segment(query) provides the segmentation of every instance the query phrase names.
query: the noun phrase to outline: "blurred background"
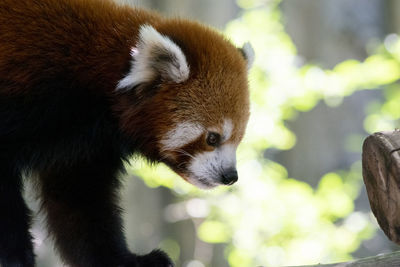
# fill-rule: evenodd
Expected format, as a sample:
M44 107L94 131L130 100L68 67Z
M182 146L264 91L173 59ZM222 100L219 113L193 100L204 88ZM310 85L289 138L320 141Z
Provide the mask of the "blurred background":
M209 191L201 191L186 183L163 166L150 167L136 158L129 167L121 202L125 210L125 227L130 248L137 253L147 253L157 246L167 251L179 267L240 267L297 265L338 262L398 250L397 246L387 240L371 213L362 179L360 158L362 143L367 135L377 131L394 129L399 126L400 110L400 43L398 34L400 26L400 0L304 0L300 1L280 0L124 0L129 5L154 9L167 16L178 16L195 19L217 28L238 46L250 40L256 52L255 65L250 73L252 112L246 136L238 151L239 182L232 186ZM52 249L51 239L40 226L42 222L38 219L33 230L39 267L61 266Z

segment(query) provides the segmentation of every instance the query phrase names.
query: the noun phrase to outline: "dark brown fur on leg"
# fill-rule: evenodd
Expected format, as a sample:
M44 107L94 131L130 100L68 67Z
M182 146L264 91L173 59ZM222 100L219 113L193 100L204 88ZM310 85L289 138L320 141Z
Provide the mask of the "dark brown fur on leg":
M66 168L41 171L41 188L43 200L43 208L47 216L48 228L56 243L59 252L63 259L74 266L79 267L125 266L162 267L173 266L167 255L159 251L155 251L147 255L137 256L128 251L125 239L122 230L120 214L120 209L117 204L118 200L117 193L120 184L115 177L118 173L122 163L119 159L114 159L109 158L92 162L87 162Z
M116 266L122 264L124 259L129 253L126 248L121 226L120 211L116 203L117 199L116 195L119 183L115 177L121 164L118 160L105 160L91 163L76 164L67 168L46 170L41 173L41 188L43 200L43 208L47 216L49 230L54 239L60 254L66 261L74 266L90 267L101 266Z

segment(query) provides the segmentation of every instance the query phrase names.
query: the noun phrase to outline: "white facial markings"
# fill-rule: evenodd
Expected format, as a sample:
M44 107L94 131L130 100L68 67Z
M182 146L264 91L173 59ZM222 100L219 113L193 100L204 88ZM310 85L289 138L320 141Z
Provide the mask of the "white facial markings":
M204 128L200 125L195 123L189 122L178 123L175 128L168 132L160 142L162 146L162 150L171 150L179 148L196 140L204 132Z
M181 150L184 152L181 148L195 141L207 131L214 131L221 134L222 140L221 138L222 144L211 151L195 151L190 158L187 166L185 178L191 183L201 188L207 189L222 184L222 175L228 171L236 168L236 151L237 145L227 141L232 137L234 126L231 119L225 119L220 127L215 127L206 129L200 124L192 122L184 122L177 124L175 128L166 133L160 141L160 149L167 157L170 151L176 151Z
M223 136L223 142L224 142L230 139L231 136L233 131L233 124L231 119L225 119L223 125L223 133L222 138Z
M247 69L250 70L254 62L255 58L255 52L252 46L249 42L247 42L243 45L242 50L243 51L245 58L246 56L247 64Z
M192 175L188 179L189 182L201 188L211 188L221 184L220 178L223 172L236 166L236 146L229 144L225 144L211 152L205 152L198 154L192 159L190 164L188 168Z
M227 142L225 141L229 140L232 135L233 131L233 124L231 119L224 119L222 126L223 127L217 128L219 127L214 127L208 128L209 133L210 132L213 132L220 133L222 138L221 142Z
M222 169L225 170L231 168L235 168L236 166L236 146L235 146L231 144L226 144L221 146L220 155L220 160Z
M141 25L139 32L139 39L137 47L131 49L132 65L130 72L122 79L117 83L117 90L128 90L141 83L152 81L158 74L164 79L178 83L185 81L189 76L189 66L183 52L171 39L155 30L151 25Z

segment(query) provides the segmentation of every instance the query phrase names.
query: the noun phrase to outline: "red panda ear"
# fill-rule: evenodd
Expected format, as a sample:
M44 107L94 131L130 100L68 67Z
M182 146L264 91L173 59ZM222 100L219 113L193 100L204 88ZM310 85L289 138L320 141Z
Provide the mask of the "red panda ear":
M181 48L166 36L161 34L149 25L142 25L140 28L138 42L136 47L132 48L131 53L133 59L131 69L126 77L119 81L116 89L128 90L140 84L150 82L158 78L160 78L165 81L169 81L179 83L185 81L189 76L189 67L185 56Z
M247 62L247 69L249 70L252 66L254 62L255 57L255 53L253 48L251 44L248 42L246 42L241 49L240 47L239 49L240 51Z

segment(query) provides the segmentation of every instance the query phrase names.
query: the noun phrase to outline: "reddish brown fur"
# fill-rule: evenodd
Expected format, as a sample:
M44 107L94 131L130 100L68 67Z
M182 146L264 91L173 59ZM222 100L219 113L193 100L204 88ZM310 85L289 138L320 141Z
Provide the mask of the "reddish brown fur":
M142 10L121 7L109 1L95 0L48 0L44 1L36 0L1 0L0 5L0 75L8 74L6 77L0 77L19 84L34 84L37 76L52 75L58 71L62 71L80 82L88 83L93 88L110 92L115 89L115 84L129 67L130 58L129 51L131 46L135 43L139 24L162 20L159 16ZM20 35L15 35L16 31ZM12 55L11 59L8 55Z
M140 115L143 122L155 122L151 127L156 127L157 141L177 123L189 120L201 123L207 128L212 127L220 127L223 123L223 119L230 118L235 126L230 142L238 144L243 136L249 114L249 97L247 87L247 76L246 63L236 48L216 32L202 25L184 20L173 19L165 21L160 25L154 25L160 32L168 36L178 44L187 56L190 67L190 76L188 80L179 84L161 84L160 93L151 99L151 105L143 104L145 111ZM132 107L128 101L124 104L120 104L119 108L124 111L122 116L125 127L134 131L139 125L133 117L137 112L138 107Z
M159 251L140 257L128 252L122 232L114 197L119 185L116 175L122 167L122 160L137 151L151 161L163 161L185 178L188 173L184 168L190 158L186 155L176 154L168 159L163 156L160 140L179 123L189 121L200 125L206 129L221 129L224 120L229 119L233 122L233 133L227 142L236 147L243 136L249 115L249 95L247 87L247 63L241 52L220 34L203 25L182 19L166 19L155 13L118 5L108 0L0 0L0 176L0 188L13 188L0 194L0 208L10 199L22 207L20 213L0 210L7 218L0 222L0 264L20 263L24 266L33 266L33 253L28 230L29 216L20 194L21 184L20 171L29 168L36 170L40 175L43 205L47 212L50 231L54 236L62 257L73 266L170 266L169 258ZM163 35L167 36L182 49L190 68L189 79L179 84L158 79L127 91L117 91L116 86L130 71L132 63L131 49L137 45L140 25L149 24ZM198 139L182 148L191 154L214 150L206 142L207 133L203 133ZM76 218L65 223L68 218Z
M222 123L220 114L227 114L235 123L233 138L235 143L239 143L247 122L249 109L246 72L246 63L236 48L222 36L209 28L200 24L181 19L165 19L157 14L142 10L117 5L107 0L72 0L68 1L52 0L40 1L16 0L1 0L0 7L0 75L8 74L3 78L16 86L0 87L0 90L15 90L18 94L25 87L20 85L35 83L37 76L52 75L61 72L72 77L78 82L87 83L88 88L112 94L118 82L130 67L130 49L135 46L139 25L149 24L163 34L167 35L181 47L187 57L190 67L190 79L182 84L163 84L157 97L146 107L147 111L137 117L138 107L123 99L117 101L115 111L121 114L121 126L128 132L134 132L140 124L150 121L154 118L158 118L151 127L158 126L157 134L164 134L171 126L171 122L178 123L189 117L208 126L217 126ZM19 32L24 38L15 37L14 31ZM167 113L172 117L164 117ZM8 6L12 6L11 13Z
M175 122L181 122L188 118L201 123L206 127L218 127L224 124L222 120L228 118L232 120L235 126L234 131L231 138L234 143L238 144L244 133L245 125L248 119L249 99L247 87L247 75L246 62L235 47L222 36L214 31L202 25L181 20L171 20L161 27L159 31L164 32L174 40L185 40L182 44L177 41L187 56L191 71L190 77L188 81L175 87L176 97L179 101L178 114L173 114L177 116L171 119ZM184 107L185 102L188 105Z

